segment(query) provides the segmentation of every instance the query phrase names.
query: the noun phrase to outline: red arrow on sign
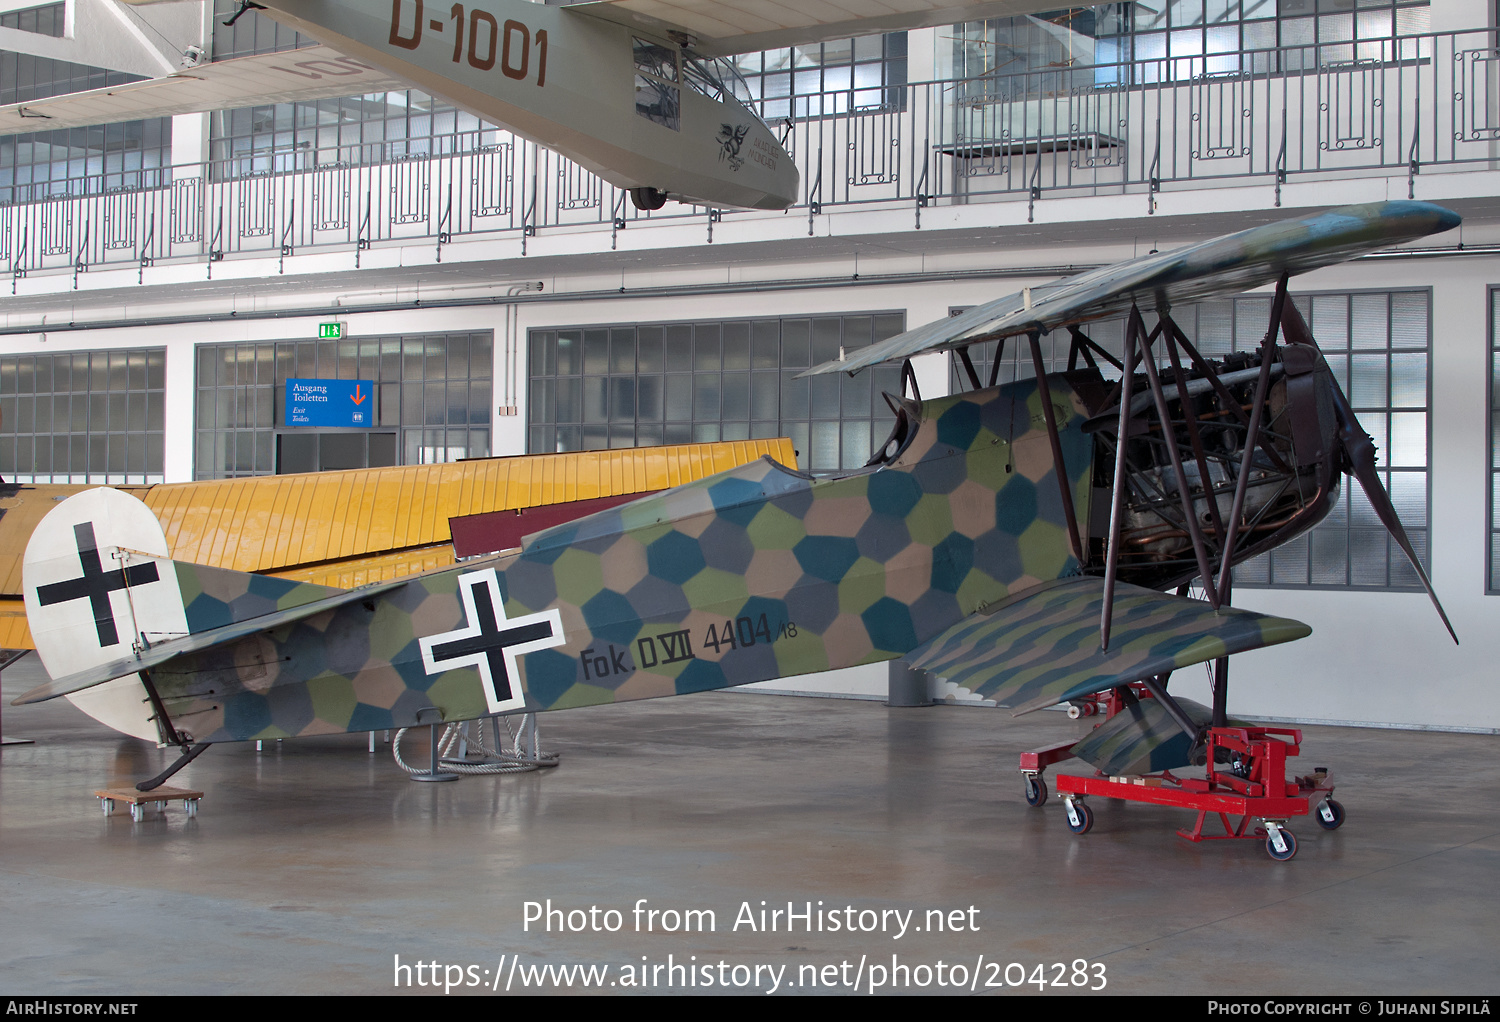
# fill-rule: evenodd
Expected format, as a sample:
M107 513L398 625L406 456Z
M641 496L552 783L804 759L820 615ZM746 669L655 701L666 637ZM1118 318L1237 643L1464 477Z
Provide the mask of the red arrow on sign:
M361 394L359 385L357 382L355 391L351 398L351 399L357 406L363 403L367 396L362 394Z

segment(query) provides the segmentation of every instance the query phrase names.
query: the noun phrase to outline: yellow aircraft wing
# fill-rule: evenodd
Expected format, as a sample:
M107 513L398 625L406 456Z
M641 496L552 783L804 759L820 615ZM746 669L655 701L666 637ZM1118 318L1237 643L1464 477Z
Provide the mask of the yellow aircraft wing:
M149 506L163 527L173 559L346 589L450 566L455 562L449 519L500 511L510 511L667 489L767 456L786 464L796 464L790 441L783 438L467 460L452 463L125 487ZM0 491L0 648L33 649L22 600L21 558L36 523L61 500L90 487L81 485L11 485Z

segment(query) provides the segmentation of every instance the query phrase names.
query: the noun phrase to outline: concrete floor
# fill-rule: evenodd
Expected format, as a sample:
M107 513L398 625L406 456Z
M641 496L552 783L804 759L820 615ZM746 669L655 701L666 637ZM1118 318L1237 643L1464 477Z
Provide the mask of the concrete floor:
M1296 860L1273 863L1258 842L1187 843L1172 834L1191 818L1183 811L1094 799L1096 828L1083 838L1069 833L1057 798L1039 811L1025 806L1015 765L1019 751L1079 733L1088 725L1048 712L1013 721L1005 712L953 708L891 709L873 702L720 693L544 715L544 746L564 752L561 767L542 773L418 785L398 771L384 745L368 756L363 736L213 747L172 782L207 791L195 821L177 807L134 824L124 811L105 819L92 789L153 774L169 755L97 725L62 701L13 709L8 700L44 678L31 656L3 673L5 733L38 741L0 752L0 986L9 994L384 993L393 990L398 955L411 985L442 978L491 983L498 969L513 987L535 966L610 965L603 986L644 977L653 989L707 979L766 990L780 966L781 989L848 990L902 964L905 992L938 991L935 967L981 992L1007 992L987 984L1044 973L1118 993L1484 994L1498 991L1500 738L1472 735L1307 727L1302 766L1331 765L1349 821L1335 833L1300 820ZM914 911L907 934L734 928L743 902L756 912L776 907ZM527 901L599 911L600 932L546 932L523 924ZM714 910L713 932L637 931L632 909L642 898L646 909ZM917 932L936 909L961 930Z

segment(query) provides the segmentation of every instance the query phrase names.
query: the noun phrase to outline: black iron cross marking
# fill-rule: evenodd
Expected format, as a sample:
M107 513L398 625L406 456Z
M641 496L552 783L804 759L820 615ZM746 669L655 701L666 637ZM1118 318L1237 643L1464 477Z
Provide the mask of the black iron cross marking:
M521 708L526 698L513 685L517 657L521 654L562 644L564 640L559 611L553 610L508 621L499 600L499 585L496 570L490 569L459 576L460 595L466 614L465 628L420 639L425 669L430 674L471 666L478 670L484 683L486 698L492 712Z
M37 593L40 606L49 606L86 597L90 603L96 626L98 641L101 648L116 645L119 641L109 594L128 587L158 581L157 564L149 563L108 571L103 570L92 522L85 522L73 526L83 577L39 587Z

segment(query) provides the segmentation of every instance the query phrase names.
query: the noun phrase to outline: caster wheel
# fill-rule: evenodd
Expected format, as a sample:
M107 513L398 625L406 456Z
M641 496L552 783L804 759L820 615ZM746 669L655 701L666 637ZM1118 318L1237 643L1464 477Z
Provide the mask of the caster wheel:
M198 800L187 800L185 804L188 818L192 818L196 816L198 809Z
M133 822L140 822L144 815L143 808L139 803L130 805L130 815Z
M1278 849L1274 836L1267 836L1266 847L1267 854L1272 858L1278 861L1286 861L1292 859L1297 853L1297 842L1294 835L1287 829L1281 828L1279 833L1284 845L1284 849Z
M1345 811L1340 803L1332 799L1327 799L1315 810L1314 815L1319 826L1326 830L1336 830L1342 825L1345 819Z
M104 815L108 816L112 815L114 808L114 801L111 799L101 799Z
M1048 787L1044 779L1039 775L1034 777L1028 775L1025 779L1025 796L1027 804L1032 807L1039 807L1045 804L1049 795Z
M1068 804L1067 815L1069 829L1076 834L1086 834L1092 827L1094 819L1091 809L1085 804L1081 802L1072 802Z

